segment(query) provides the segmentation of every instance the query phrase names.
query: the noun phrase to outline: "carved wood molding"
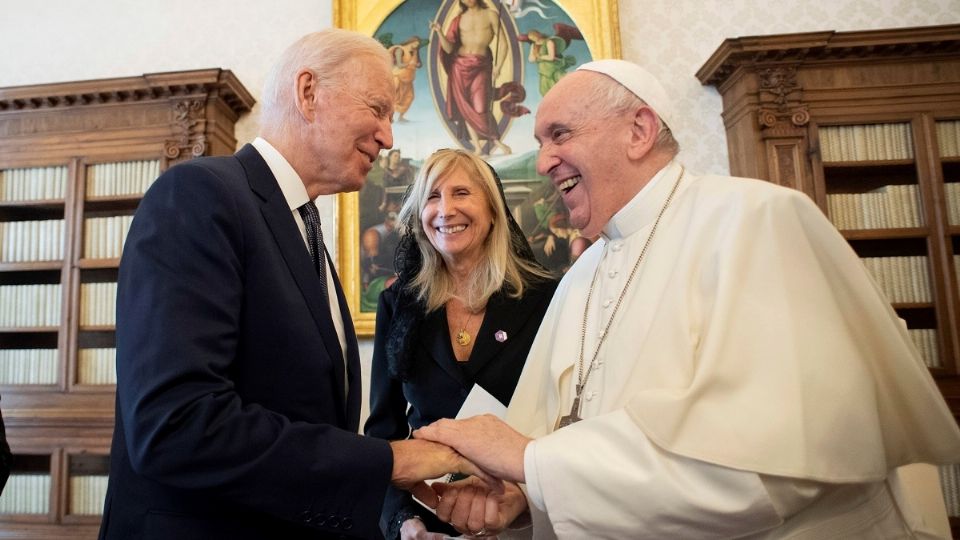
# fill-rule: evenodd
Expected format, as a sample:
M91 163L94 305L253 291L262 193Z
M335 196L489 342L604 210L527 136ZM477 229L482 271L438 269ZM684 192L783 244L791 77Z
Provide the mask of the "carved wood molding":
M778 36L755 36L726 39L695 75L703 84L720 87L737 72L738 68L745 68L749 71L768 66L787 63L851 60L866 57L873 59L890 58L928 57L940 54L953 54L960 50L960 24L939 26L847 32L836 32L832 31L786 34Z
M808 107L801 101L802 95L802 88L797 81L797 65L763 68L759 73L759 98L761 104L757 113L762 130L771 131L770 135L783 136L779 132L786 128L788 133L793 134L793 128L801 128L809 122L810 118Z
M210 69L176 72L147 74L135 77L95 80L0 88L0 112L81 107L109 104L163 100L190 97L199 95L220 97L236 114L249 111L256 102L230 70Z
M173 161L183 160L201 156L205 153L207 146L207 140L205 134L205 104L203 100L197 99L193 100L181 100L173 102L174 129L179 132L179 137L165 141L164 150L166 157Z

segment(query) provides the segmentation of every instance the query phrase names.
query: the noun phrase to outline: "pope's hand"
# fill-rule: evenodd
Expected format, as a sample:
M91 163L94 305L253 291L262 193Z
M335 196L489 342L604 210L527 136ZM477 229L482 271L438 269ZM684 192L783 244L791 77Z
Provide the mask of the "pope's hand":
M499 494L491 492L483 482L472 477L462 481L448 484L436 482L431 487L440 495L440 502L436 510L438 518L448 522L461 533L470 536L494 536L500 533L528 508L525 496L516 484L506 482L504 492Z
M516 483L525 483L523 465L526 446L532 439L521 434L493 415L481 415L462 420L443 419L413 432L415 438L438 442L451 447L464 457L494 477Z

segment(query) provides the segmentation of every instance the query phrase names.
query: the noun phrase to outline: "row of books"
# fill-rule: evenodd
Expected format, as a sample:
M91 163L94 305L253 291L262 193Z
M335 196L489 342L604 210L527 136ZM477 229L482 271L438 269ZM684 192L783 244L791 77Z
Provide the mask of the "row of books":
M0 354L0 384L10 385L55 384L57 380L58 356L58 349L1 349Z
M822 160L828 162L871 161L892 160L908 160L914 157L913 141L910 123L831 126L821 126L819 131Z
M930 281L929 264L927 256L908 256L906 257L867 257L861 258L866 268L883 291L891 303L932 303L932 291Z
M25 262L62 260L64 256L64 245L65 223L63 219L41 220L0 222L0 262Z
M88 326L114 325L116 321L116 304L117 282L104 282L100 283L81 283L80 326Z
M0 498L0 514L49 514L50 483L51 478L48 473L38 474L26 474L21 473L10 475Z
M135 161L89 165L86 170L86 198L91 198L124 195L142 195L160 174L160 160L148 160L146 161Z
M50 284L6 285L0 286L0 328L33 327L56 327L60 325L62 291L61 284Z
M945 504L948 516L956 517L960 517L960 465L952 464L953 465L940 466L939 470L942 489Z
M920 354L927 367L941 367L937 341L937 334L935 329L911 329L907 331Z
M108 475L77 475L70 477L70 490L69 513L77 515L102 515L108 482Z
M840 193L827 195L828 215L836 227L841 230L852 230L920 227L924 224L919 202L918 185L890 185L863 193Z
M77 379L80 384L100 385L111 384L116 384L116 348L88 348L79 350Z
M948 223L951 225L960 226L960 182L945 183L945 192L947 204Z
M956 157L960 157L960 121L956 120L950 121L937 121L936 126L939 151L941 158Z
M65 199L68 180L68 169L64 166L56 167L41 167L0 170L0 201L6 202Z
M56 384L58 376L58 349L0 349L0 385L35 385ZM85 348L79 350L77 366L77 383L89 385L103 385L116 384L116 348Z
M119 258L128 232L133 219L132 215L121 215L108 217L88 218L84 220L83 257L96 259L105 258Z

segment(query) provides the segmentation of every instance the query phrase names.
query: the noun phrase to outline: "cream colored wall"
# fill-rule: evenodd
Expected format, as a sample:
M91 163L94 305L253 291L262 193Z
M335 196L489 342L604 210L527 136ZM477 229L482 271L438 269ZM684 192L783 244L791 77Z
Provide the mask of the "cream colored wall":
M118 0L1 0L0 5L0 87L40 83L138 75L153 72L219 67L232 69L257 99L267 70L284 47L301 35L332 24L331 0L168 0L161 2ZM714 89L702 87L693 75L725 37L826 30L850 30L960 23L960 3L956 0L623 0L619 1L623 57L644 65L662 80L677 101L678 120L674 129L683 148L681 157L693 171L723 173L728 171L726 145L720 116L721 102ZM255 138L258 108L236 125L239 145ZM321 205L323 223L335 225L335 206L330 202ZM371 341L363 340L360 348L366 374L372 352Z

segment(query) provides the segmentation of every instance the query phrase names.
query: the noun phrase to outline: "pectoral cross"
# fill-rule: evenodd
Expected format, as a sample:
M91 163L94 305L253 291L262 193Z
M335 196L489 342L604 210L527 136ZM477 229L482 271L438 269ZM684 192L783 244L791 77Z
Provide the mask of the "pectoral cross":
M577 391L577 395L575 398L571 408L570 414L561 417L558 421L556 429L560 429L582 420L579 416L580 402L580 394L582 389L578 384Z

